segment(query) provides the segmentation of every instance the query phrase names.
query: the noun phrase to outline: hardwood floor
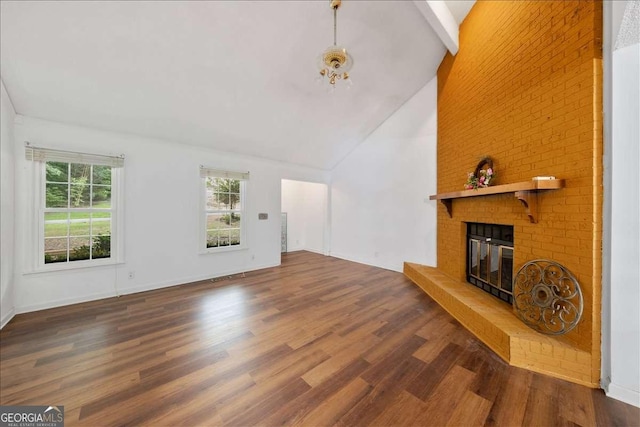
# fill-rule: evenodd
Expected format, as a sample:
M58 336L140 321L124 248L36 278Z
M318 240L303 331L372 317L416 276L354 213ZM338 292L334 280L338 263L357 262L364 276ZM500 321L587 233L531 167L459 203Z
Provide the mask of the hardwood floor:
M373 425L467 426L568 425L634 426L640 423L639 409L605 397L601 392L506 365L402 274L303 251L284 255L282 266L214 282L207 281L17 316L0 332L0 404L64 405L66 425L106 426L125 425L175 426L322 425L358 426Z

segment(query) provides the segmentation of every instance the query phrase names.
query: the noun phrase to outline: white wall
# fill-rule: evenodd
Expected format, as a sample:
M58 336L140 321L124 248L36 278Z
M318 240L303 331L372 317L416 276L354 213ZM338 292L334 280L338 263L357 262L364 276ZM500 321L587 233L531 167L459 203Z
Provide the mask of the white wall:
M15 112L5 88L4 83L0 80L0 186L0 329L14 316L14 288L14 272L13 268L14 258L13 248L14 244L14 160L15 156L14 147L14 124Z
M640 406L640 318L638 312L638 305L640 301L640 217L638 184L640 180L638 169L640 162L640 129L638 119L640 115L640 43L613 51L613 105L612 126L613 136L612 159L613 164L612 171L611 276L611 355L612 356L610 394Z
M436 193L437 84L435 77L376 130L332 171L331 196L331 255L342 258L398 271L402 270L404 261L436 265L436 201L428 201L428 195Z
M282 212L287 212L287 251L307 250L323 254L325 253L325 230L327 223L327 204L328 190L326 184L286 180L282 180Z
M66 125L18 116L15 127L16 177L16 235L15 254L16 309L23 312L112 296L117 292L124 294L277 265L280 261L280 187L282 178L326 182L327 174L317 170L163 141ZM25 274L29 251L24 239L32 215L28 211L28 163L23 156L25 140L37 146L103 154L125 153L124 222L124 240L125 263L116 266L98 267L58 272ZM199 164L230 170L250 171L246 219L249 249L215 254L198 254ZM268 213L269 220L257 221L259 211ZM136 272L134 279L127 279L130 271Z
M604 2L604 37L605 82L604 101L605 114L604 133L605 137L604 180L605 189L603 241L603 313L602 384L609 396L640 407L640 315L637 310L640 299L640 223L640 191L637 185L640 180L638 169L640 154L638 143L640 139L640 126L638 122L640 115L640 45L638 13L629 13L628 5L640 8L640 4L629 2ZM625 22L621 15L635 16L635 22Z

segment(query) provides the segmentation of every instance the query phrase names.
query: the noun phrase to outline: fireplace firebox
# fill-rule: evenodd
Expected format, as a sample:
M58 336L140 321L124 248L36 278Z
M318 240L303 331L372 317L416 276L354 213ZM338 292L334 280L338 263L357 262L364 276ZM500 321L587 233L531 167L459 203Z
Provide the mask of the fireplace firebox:
M513 226L492 224L472 223L467 223L467 281L472 284L505 302L511 304L513 300L512 290L514 245L513 232Z

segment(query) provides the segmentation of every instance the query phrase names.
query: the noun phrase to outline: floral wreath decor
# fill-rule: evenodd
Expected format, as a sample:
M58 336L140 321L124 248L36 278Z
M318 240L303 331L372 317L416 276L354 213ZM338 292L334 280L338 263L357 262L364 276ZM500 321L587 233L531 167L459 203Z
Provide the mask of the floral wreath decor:
M463 187L468 190L488 187L493 179L495 178L495 173L493 167L493 160L489 157L484 157L478 164L474 172L468 173L467 181ZM487 165L487 169L483 168Z

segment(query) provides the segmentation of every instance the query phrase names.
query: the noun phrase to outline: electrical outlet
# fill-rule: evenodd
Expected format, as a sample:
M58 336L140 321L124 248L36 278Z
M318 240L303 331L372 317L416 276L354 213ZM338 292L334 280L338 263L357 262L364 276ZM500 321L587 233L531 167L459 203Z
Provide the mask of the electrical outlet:
M128 279L134 279L135 277L135 273L134 271L130 271L128 274Z

